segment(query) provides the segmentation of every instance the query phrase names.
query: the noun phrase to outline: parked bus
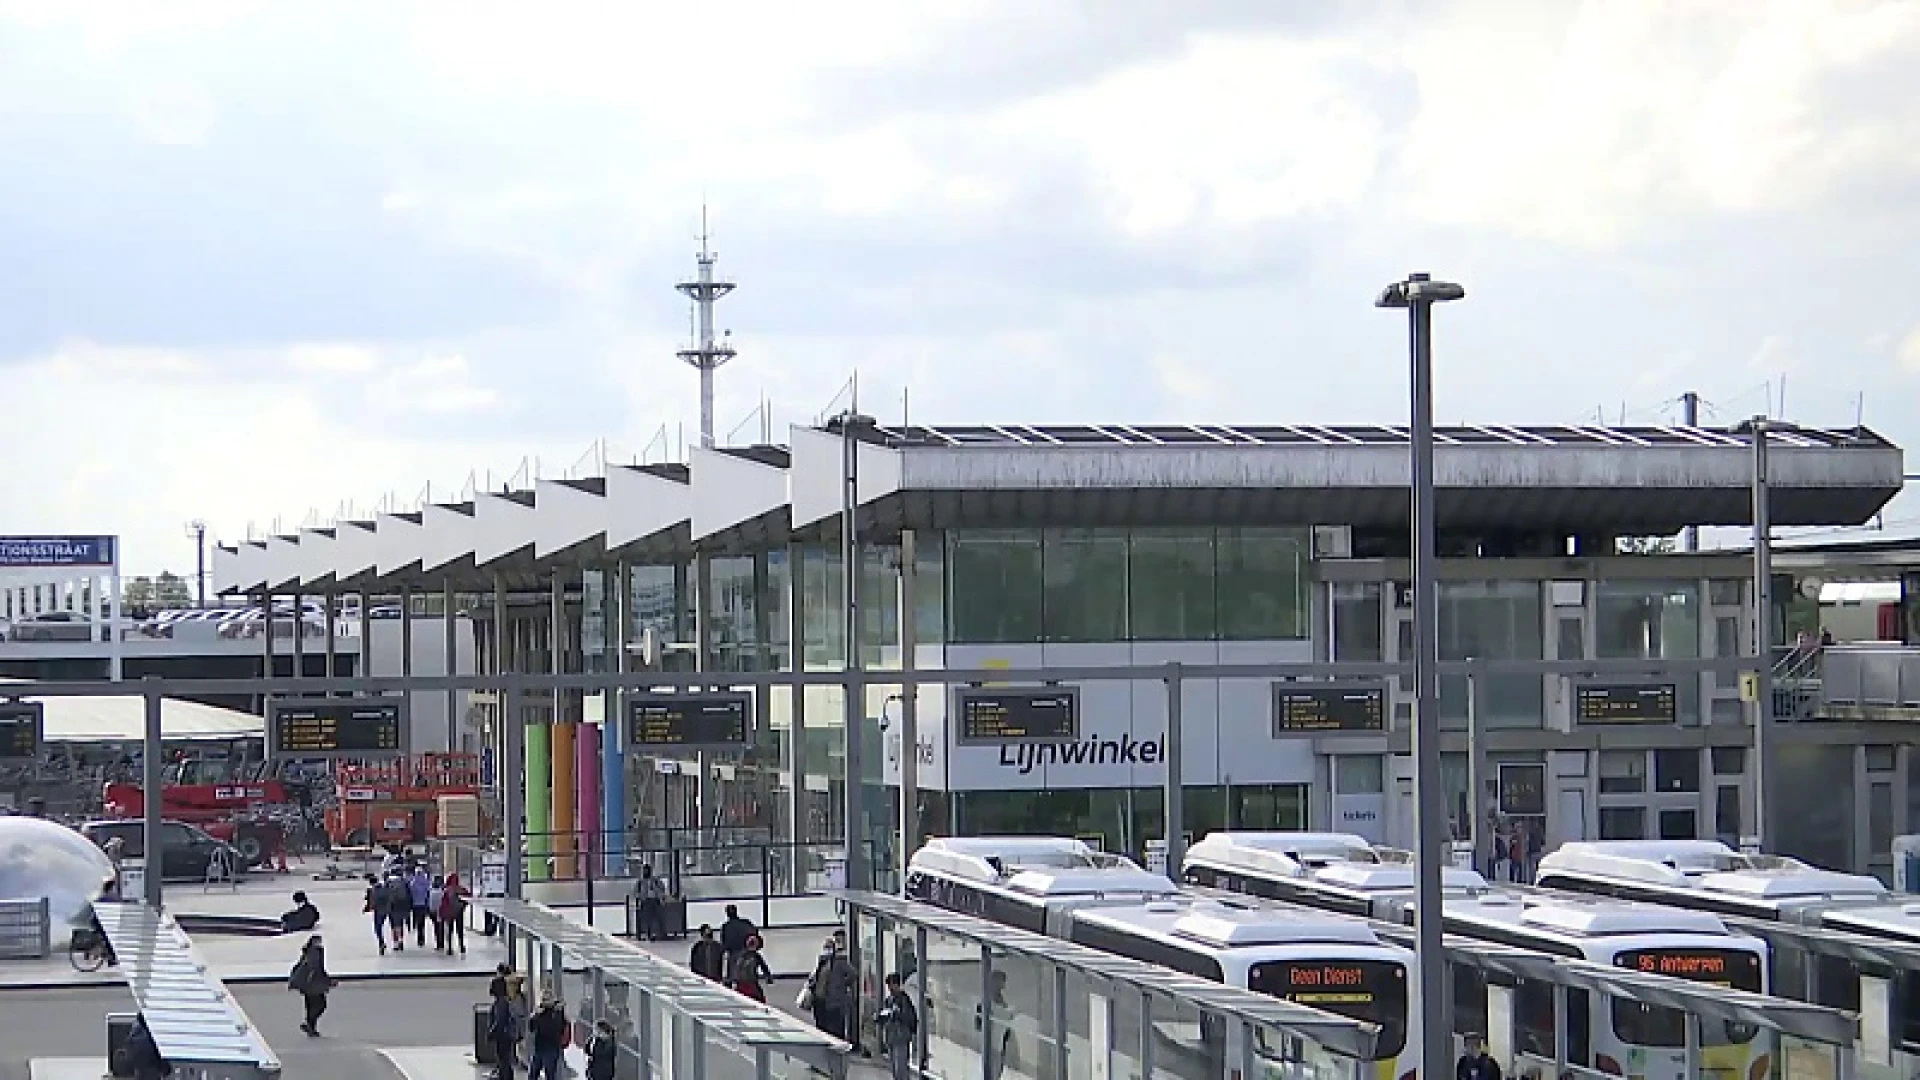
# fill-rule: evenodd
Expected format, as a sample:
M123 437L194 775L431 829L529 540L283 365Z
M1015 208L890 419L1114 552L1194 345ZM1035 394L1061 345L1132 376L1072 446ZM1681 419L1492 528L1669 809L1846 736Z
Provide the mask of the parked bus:
M1267 994L1327 1013L1376 1024L1380 1028L1371 1075L1380 1080L1415 1080L1418 1064L1417 1018L1410 1011L1412 952L1381 940L1364 922L1184 896L1170 879L1068 838L1006 837L935 839L914 856L908 868L907 896L950 910L1041 933L1202 978ZM1239 1034L1231 1030L1215 1038L1193 1026L1156 1021L1157 1047L1218 1063L1223 1076L1237 1071Z
M1769 947L1759 938L1737 934L1711 913L1588 897L1544 897L1490 884L1472 871L1449 869L1443 874L1445 931L1544 954L1766 993ZM1414 923L1415 868L1402 852L1378 851L1360 837L1341 834L1213 833L1190 848L1181 868L1185 882L1406 925ZM1679 1012L1572 990L1567 991L1569 1061L1603 1072L1652 1080L1681 1080L1685 1075L1685 1024ZM1702 1020L1700 1061L1710 1075L1763 1076L1771 1065L1771 1042L1752 1027ZM1518 1049L1550 1058L1554 1052L1552 989L1524 979L1515 992ZM1455 1027L1476 1030L1485 1022L1476 1012L1486 995L1480 974L1468 967L1454 968Z

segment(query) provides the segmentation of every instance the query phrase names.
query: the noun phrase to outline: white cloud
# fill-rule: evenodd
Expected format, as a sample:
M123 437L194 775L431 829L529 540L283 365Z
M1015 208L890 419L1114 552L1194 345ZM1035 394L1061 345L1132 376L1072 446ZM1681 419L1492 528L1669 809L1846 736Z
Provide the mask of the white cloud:
M1901 367L1910 373L1920 373L1920 325L1918 325L1902 338L1896 352L1896 357Z
M0 202L23 279L0 264L0 308L42 318L38 337L0 320L0 397L23 445L59 445L83 417L88 436L8 492L8 509L51 530L102 522L124 533L144 570L180 563L180 521L205 516L231 538L245 523L435 486L527 458L569 463L599 435L635 449L693 425L696 377L673 357L687 330L672 284L690 272L700 203L711 202L722 273L742 286L720 311L741 353L718 380L723 434L770 396L778 423L811 420L857 368L869 411L926 421L1390 421L1403 409L1404 326L1366 306L1379 282L1421 266L1468 283L1470 299L1446 312L1439 406L1447 418L1547 422L1652 410L1693 388L1734 419L1759 408L1740 393L1792 370L1795 419L1850 423L1858 389L1895 437L1920 438L1897 376L1920 371L1920 329L1861 342L1907 301L1901 284L1920 233L1908 193L1920 170L1920 5L1843 0L1723 5L1440 3L1405 21L1328 5L1309 32L1279 6L1192 0L1173 17L1151 2L742 4L719 9L581 3L535 14L433 0L404 8L343 0L319 14L259 3L1 3L0 32L31 35L15 71L0 70ZM104 236L127 265L159 261L187 289L156 300L108 262L44 275Z

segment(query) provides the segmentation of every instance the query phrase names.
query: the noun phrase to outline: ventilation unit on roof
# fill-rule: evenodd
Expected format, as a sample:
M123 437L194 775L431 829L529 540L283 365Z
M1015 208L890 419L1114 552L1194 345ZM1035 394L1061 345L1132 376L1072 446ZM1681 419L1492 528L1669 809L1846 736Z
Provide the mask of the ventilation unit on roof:
M1315 525L1313 529L1313 557L1317 559L1347 559L1352 557L1352 534L1350 525Z

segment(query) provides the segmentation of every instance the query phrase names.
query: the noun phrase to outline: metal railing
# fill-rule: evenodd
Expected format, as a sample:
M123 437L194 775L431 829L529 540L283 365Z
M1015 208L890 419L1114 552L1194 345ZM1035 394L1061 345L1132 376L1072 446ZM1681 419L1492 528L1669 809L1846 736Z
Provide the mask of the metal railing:
M0 959L36 959L51 956L52 934L49 899L41 898L0 901Z
M1821 697L1824 704L1867 708L1920 709L1920 648L1890 644L1861 644L1827 647L1824 652L1821 681Z

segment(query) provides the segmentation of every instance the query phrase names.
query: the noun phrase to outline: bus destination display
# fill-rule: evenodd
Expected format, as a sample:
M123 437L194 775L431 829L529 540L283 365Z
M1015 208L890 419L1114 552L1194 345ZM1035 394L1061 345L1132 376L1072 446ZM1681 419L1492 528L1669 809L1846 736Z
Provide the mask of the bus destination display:
M298 758L327 757L359 758L403 755L407 751L403 703L397 698L360 698L350 699L279 701L270 702L271 751L274 755Z
M1275 687L1275 735L1335 732L1376 732L1385 730L1385 689L1377 686L1320 686L1302 683L1277 683Z
M0 703L0 759L32 759L38 757L43 738L44 711L41 702L6 701Z
M1079 738L1078 709L1078 691L1072 688L1049 687L1042 689L962 689L956 692L960 722L957 742L962 745L992 745L1029 742L1072 742Z
M1404 964L1375 960L1300 961L1259 962L1250 967L1247 978L1252 991L1349 1018L1381 1025L1375 1051L1377 1058L1396 1057L1406 1044L1409 989Z
M743 747L748 743L752 702L750 694L743 692L706 692L673 694L638 694L629 701L629 744L638 747L670 747L726 749Z
M1737 951L1693 949L1627 950L1616 957L1617 966L1644 973L1662 975L1731 988L1758 992L1761 988L1760 959L1757 954Z
M1576 696L1579 722L1598 724L1671 724L1677 722L1676 683L1660 683L1656 684L1593 684L1578 686Z

